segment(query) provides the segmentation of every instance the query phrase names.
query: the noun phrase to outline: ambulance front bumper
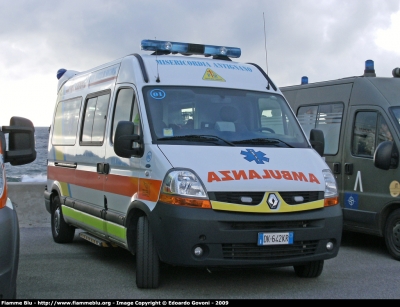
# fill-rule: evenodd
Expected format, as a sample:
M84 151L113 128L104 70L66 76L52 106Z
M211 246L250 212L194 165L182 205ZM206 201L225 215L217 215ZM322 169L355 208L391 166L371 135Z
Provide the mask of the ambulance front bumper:
M329 259L337 256L341 242L342 230L342 211L340 205L313 210L292 213L270 214L229 212L209 209L195 209L161 203L158 204L149 216L150 222L157 246L157 250L161 261L173 265L203 267L270 267L296 265L312 261ZM258 245L259 234L267 234L282 233L290 233L294 236L291 244L263 245Z

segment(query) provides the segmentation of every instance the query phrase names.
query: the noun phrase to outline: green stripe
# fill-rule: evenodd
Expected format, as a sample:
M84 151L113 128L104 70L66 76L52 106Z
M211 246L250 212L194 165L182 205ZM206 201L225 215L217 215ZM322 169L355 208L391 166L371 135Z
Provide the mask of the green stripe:
M125 242L126 240L126 228L120 225L114 223L108 222L106 222L107 224L108 233L112 234L116 237L123 239Z
M115 237L117 237L126 242L126 228L120 225L103 220L105 219L98 218L93 216L63 205L62 210L63 215L95 228L104 233L107 233Z

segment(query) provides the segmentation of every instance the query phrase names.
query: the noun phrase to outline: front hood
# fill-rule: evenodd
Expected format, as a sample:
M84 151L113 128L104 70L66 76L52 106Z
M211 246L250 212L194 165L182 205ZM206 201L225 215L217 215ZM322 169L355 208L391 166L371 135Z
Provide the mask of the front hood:
M329 168L321 157L311 148L272 148L248 147L202 146L187 146L183 147L174 145L159 145L159 147L174 168L181 168L193 170L200 178L208 192L223 191L295 191L324 191L325 185L322 170Z

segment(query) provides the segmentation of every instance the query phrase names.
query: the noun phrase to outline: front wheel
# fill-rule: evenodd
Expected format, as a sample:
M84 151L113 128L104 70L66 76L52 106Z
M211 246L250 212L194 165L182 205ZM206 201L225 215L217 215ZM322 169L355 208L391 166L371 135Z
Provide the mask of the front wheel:
M58 195L54 197L51 216L51 226L53 238L55 242L60 243L68 243L72 242L74 237L75 231L75 227L68 225L64 220L61 208L61 203Z
M136 265L136 283L138 288L145 288L149 289L153 288L157 288L159 283L159 271L160 263L150 225L146 216L141 216L138 220L137 228Z
M304 265L295 265L294 268L295 272L298 277L309 278L314 278L320 276L322 272L324 264L324 260L318 260L320 261L316 261L310 262Z
M390 214L386 222L385 226L384 235L386 246L391 256L395 259L399 261L400 261L400 209L397 209Z

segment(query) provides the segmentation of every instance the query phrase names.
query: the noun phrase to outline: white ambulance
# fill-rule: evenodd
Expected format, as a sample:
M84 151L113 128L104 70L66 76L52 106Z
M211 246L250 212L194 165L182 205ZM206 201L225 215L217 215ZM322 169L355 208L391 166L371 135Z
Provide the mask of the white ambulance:
M160 263L211 269L218 267L267 267L292 266L299 277L317 277L322 273L324 260L337 256L341 241L342 227L342 211L339 203L336 183L331 171L320 155L323 149L323 134L314 129L310 144L291 109L279 89L258 65L233 62L241 53L240 48L151 40L142 40L141 49L153 53L145 55L133 54L84 72L79 72L62 69L58 71L58 95L51 127L48 152L47 187L44 194L46 209L51 215L53 239L59 243L72 242L77 227L81 237L100 246L118 246L126 249L136 256L136 283L139 288L157 288L160 280Z

